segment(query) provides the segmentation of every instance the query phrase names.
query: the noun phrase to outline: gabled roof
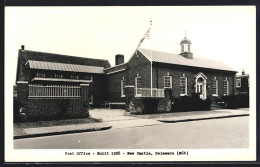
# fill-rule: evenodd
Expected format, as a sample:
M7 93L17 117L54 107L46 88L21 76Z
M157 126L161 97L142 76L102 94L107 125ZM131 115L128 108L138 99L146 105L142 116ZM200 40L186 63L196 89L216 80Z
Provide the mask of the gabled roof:
M106 68L110 67L110 63L106 60L89 58L78 57L65 55L57 54L42 52L26 50L19 49L18 56L17 70L16 77L16 81L20 80L19 79L19 75L22 79L25 74L25 70L24 66L29 60L34 61L39 61L57 63L71 64L75 65L92 66Z
M152 61L155 62L162 63L179 65L186 66L197 67L201 68L214 69L228 71L236 72L236 71L227 65L219 61L210 60L208 59L196 58L190 59L186 58L181 55L177 54L168 53L160 51L152 51ZM151 51L147 49L139 48L138 50L149 60L151 60Z
M101 67L107 68L110 67L110 62L109 64L108 60L97 59L89 58L78 57L65 55L57 54L42 52L33 51L25 50L20 50L21 55L20 56L25 59L25 62L29 61L27 60L43 61L48 62L63 63L70 64L85 65Z
M93 73L98 74L103 74L104 72L104 67L91 66L81 65L71 64L61 63L57 63L41 61L36 61L30 60L28 61L29 67L29 68L34 69L50 70L59 71L79 72Z

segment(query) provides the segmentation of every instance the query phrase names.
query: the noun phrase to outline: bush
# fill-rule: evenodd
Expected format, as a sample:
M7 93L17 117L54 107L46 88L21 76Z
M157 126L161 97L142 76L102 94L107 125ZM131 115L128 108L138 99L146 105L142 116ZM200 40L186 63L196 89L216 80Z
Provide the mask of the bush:
M157 111L159 100L158 98L144 98L143 100L144 108L142 113L145 114L157 113Z
M232 95L226 96L222 96L221 99L223 99L227 105L226 104L226 108L233 109L245 107L249 107L249 95L247 94L241 94L237 95Z
M174 98L172 104L172 110L173 112L180 111L192 111L205 110L209 110L210 108L211 100L209 98L205 100L200 99L198 94L194 94L191 96L183 96L179 98Z

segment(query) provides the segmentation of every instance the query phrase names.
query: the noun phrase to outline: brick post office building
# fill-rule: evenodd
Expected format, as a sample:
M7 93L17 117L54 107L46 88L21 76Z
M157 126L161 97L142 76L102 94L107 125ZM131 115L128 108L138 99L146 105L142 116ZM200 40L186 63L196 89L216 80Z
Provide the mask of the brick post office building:
M164 89L170 89L175 97L182 96L188 96L194 93L199 93L202 100L216 96L231 95L235 94L236 71L223 63L222 62L198 58L191 53L191 42L186 37L180 42L181 54L175 54L139 48L137 49L128 62L124 63L123 56L118 54L116 57L116 66L104 69L107 75L108 91L108 96L111 101L125 102L129 103L131 101L126 98L130 91L131 96L136 98L149 97L165 97ZM152 92L151 89L151 83L152 85Z
M24 105L27 115L47 115L52 116L56 114L61 113L66 109L67 116L78 115L82 115L82 109L90 104L94 107L100 107L104 104L125 107L126 111L130 111L134 99L151 98L159 98L163 100L166 97L165 90L170 90L175 97L182 96L188 96L194 93L199 93L201 99L205 99L216 96L230 95L234 95L236 90L235 84L236 80L236 71L221 62L198 58L191 53L191 42L185 37L180 43L181 53L175 54L152 50L138 48L127 62L124 62L124 55L115 55L116 66L111 67L107 60L83 58L54 54L31 51L20 49L19 51L16 82L17 86L17 100ZM64 102L60 102L59 99L68 99ZM88 97L83 97L85 91ZM52 105L46 106L47 102ZM135 109L140 108L134 105ZM161 105L167 105L165 102ZM65 106L59 108L62 104ZM50 109L54 106L55 109Z

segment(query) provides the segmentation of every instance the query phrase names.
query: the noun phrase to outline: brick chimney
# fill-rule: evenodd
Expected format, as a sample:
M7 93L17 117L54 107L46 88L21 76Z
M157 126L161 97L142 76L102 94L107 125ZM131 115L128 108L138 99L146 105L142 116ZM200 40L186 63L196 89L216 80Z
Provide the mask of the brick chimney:
M23 45L21 45L21 49L24 50L25 46Z
M124 62L124 55L119 54L115 56L115 65L123 64Z
M242 71L242 75L245 75L245 72L243 68Z

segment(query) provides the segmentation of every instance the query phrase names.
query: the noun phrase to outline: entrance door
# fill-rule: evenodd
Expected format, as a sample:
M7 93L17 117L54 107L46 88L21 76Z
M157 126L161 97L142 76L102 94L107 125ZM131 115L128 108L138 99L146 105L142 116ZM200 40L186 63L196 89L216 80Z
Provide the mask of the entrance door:
M196 84L196 88L195 92L198 93L200 93L200 98L202 99L206 99L206 87L205 80L201 77L197 79Z

